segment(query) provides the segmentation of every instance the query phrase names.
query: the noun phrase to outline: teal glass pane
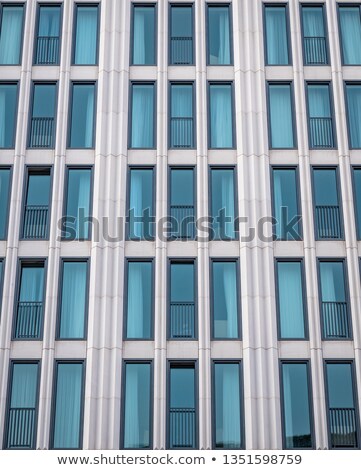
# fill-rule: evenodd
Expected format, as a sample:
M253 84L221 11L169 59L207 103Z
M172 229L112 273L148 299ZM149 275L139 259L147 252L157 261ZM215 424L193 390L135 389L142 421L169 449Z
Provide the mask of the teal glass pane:
M34 89L33 104L32 117L35 118L45 117L54 118L55 116L56 84L35 84Z
M71 122L70 147L75 148L92 148L94 145L94 125L95 103L95 84L74 84L73 87L72 99Z
M139 240L150 239L154 236L154 224L152 220L154 213L153 203L154 199L153 188L153 169L130 169L130 190L129 213L129 239Z
M16 125L17 97L17 84L0 84L0 148L10 148L14 147L14 141Z
M233 148L233 123L232 100L232 90L230 84L210 84L210 104L209 102L210 109L210 148Z
M237 266L236 262L230 261L225 262L221 261L214 261L212 266L213 276L213 334L215 338L221 338L234 339L238 338L238 299L237 276Z
M361 85L351 85L349 83L346 87L346 95L348 118L350 145L351 148L361 148Z
M231 36L230 29L229 6L212 6L208 5L208 61L210 65L227 65L231 64Z
M360 9L359 5L351 6L341 6L340 4L339 8L340 28L343 59L344 64L349 65L361 65L361 22Z
M77 5L76 10L76 31L75 44L74 63L78 65L94 65L97 63L98 33L98 6L93 6L87 5L83 6Z
M293 148L295 144L293 129L293 118L291 100L291 86L288 84L270 84L269 87L270 126L271 140L271 148Z
M128 269L127 308L127 328L126 337L129 339L150 339L152 331L152 315L153 307L152 303L153 297L153 284L152 280L153 272L152 261L139 262L141 261L128 261Z
M43 302L44 277L44 266L23 266L21 272L19 302Z
M91 169L69 169L68 176L67 201L66 204L66 230L64 238L69 239L88 239L90 226L89 223L91 199Z
M155 122L154 109L154 101L155 97L154 92L154 84L132 84L132 103L130 147L133 148L154 148L154 128Z
M195 297L194 286L194 263L172 263L171 266L171 302L194 302Z
M4 239L6 233L8 221L9 197L10 175L10 169L0 169L0 239Z
M236 238L235 223L235 218L236 214L235 209L234 169L211 169L211 205L212 227L212 238L218 239L229 240Z
M287 31L286 8L285 6L265 6L265 22L266 44L267 65L288 65L289 63L288 36Z
M156 63L155 46L156 42L155 25L155 7L152 5L148 6L140 5L142 6L134 5L133 22L133 42L132 61L133 65L153 65Z
M5 5L1 7L0 41L0 65L15 65L20 64L20 57L22 40L23 18L23 13L24 9L22 5Z
M301 221L297 220L301 214L299 208L297 190L297 184L296 169L273 169L274 215L275 219L274 232L276 239L281 240L297 240L301 239Z

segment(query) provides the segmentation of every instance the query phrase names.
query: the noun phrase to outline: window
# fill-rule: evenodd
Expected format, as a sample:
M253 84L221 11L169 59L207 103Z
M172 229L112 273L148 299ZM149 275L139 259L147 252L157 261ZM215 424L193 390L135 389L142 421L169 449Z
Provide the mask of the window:
M195 204L195 177L193 168L176 167L170 169L170 206L169 211L171 228L170 226L169 237L172 239L195 239L195 219L196 215Z
M288 65L291 63L290 58L290 50L288 36L287 9L287 5L265 5L264 9L265 25L266 53L266 65Z
M127 260L126 267L127 265L126 290L127 295L126 300L126 316L125 339L151 339L153 335L153 290L154 286L153 275L153 261L149 260Z
M66 192L65 211L62 228L63 227L62 237L67 240L85 240L90 239L90 231L89 222L91 222L91 197L92 175L92 169L85 167L67 167L67 183Z
M75 260L63 259L61 267L61 280L60 315L58 329L58 339L84 339L86 336L86 317L88 294L88 260L81 259Z
M133 4L133 14L132 47L131 55L132 59L132 65L156 65L156 6L147 4L143 5Z
M241 382L241 362L217 362L213 362L213 375L214 379L213 398L214 403L213 408L214 412L213 439L213 447L216 449L241 449L243 445L242 412L243 412Z
M274 167L272 171L273 185L273 216L275 219L273 227L274 235L275 239L280 240L299 240L302 238L301 211L299 205L299 199L298 180L297 169L288 167L280 168Z
M359 239L361 239L361 167L357 167L353 169L354 186L355 208L356 219L357 237Z
M10 4L1 5L0 3L0 65L18 65L21 61L21 52L23 32L23 23L24 5Z
M179 82L170 84L170 148L194 148L194 130L195 124L194 120L193 89L193 83L181 83Z
M15 307L16 311L15 316L14 332L13 337L17 339L33 340L41 338L42 330L44 306L44 290L45 276L45 261L24 260L20 262L20 270L17 302L15 302Z
M169 322L169 337L172 339L182 340L183 339L196 339L196 289L195 266L194 260L170 260L170 303L169 307L170 311Z
M276 261L277 289L277 303L278 309L279 337L282 339L306 339L305 311L305 302L303 274L303 264L301 260L282 260L280 259Z
M27 180L26 195L23 220L22 238L27 239L46 239L48 235L48 227L50 215L51 168L41 169L35 169L33 168L28 170Z
M11 169L9 168L0 167L0 240L4 240L6 238L8 222L9 207L10 189L11 173Z
M60 361L56 361L54 377L55 377L55 382L53 402L53 426L51 440L51 448L56 449L80 449L82 446L81 438L84 391L84 365L83 361L70 362Z
M212 299L213 331L213 339L239 339L239 316L238 311L239 305L239 289L238 266L237 261L233 260L213 260L211 263L212 287L211 291Z
M132 240L152 240L154 236L154 170L152 167L144 168L134 167L129 170L129 214L127 222L128 222L128 238Z
M351 148L361 148L361 83L347 83L346 86L346 101L348 122L349 144Z
M237 239L236 224L236 208L235 185L235 172L234 168L226 167L224 168L211 168L210 175L210 180L211 194L210 198L211 226L211 239L228 240Z
M151 149L155 147L155 124L156 120L155 107L155 83L131 83L131 105L130 134L130 148Z
M318 239L343 239L342 220L342 216L338 192L338 177L336 168L313 168L313 176L315 215L316 237Z
M361 65L361 16L360 5L354 4L356 5L339 5L340 35L341 48L343 61L344 65Z
M33 87L33 101L31 113L29 141L29 148L54 148L55 126L56 100L57 85L54 83L35 83Z
M194 65L193 52L194 47L193 42L193 31L194 27L193 22L193 9L192 5L170 5L170 45L169 49L170 53L170 65Z
M98 16L99 8L97 4L77 4L75 14L75 43L73 61L75 65L96 65L98 60Z
M312 411L310 399L311 395L311 390L309 374L309 361L281 361L281 385L282 407L284 446L285 449L300 449L311 448L314 446L313 442Z
M314 149L321 148L335 148L334 128L332 114L330 92L329 84L319 83L308 84L307 85L308 106L309 120L309 130L310 148Z
M61 5L45 5L39 4L38 21L38 28L36 41L35 64L44 65L51 65L59 63L60 33L61 25Z
M72 99L70 133L70 139L69 146L72 148L94 148L95 106L95 93L96 85L93 83L72 83Z
M179 363L175 362L170 364L169 376L168 411L168 447L171 449L194 449L197 447L196 422L196 384L195 363Z
M329 441L331 449L344 448L359 448L359 429L358 412L356 408L356 396L354 370L353 362L326 361L326 375L328 418L329 436Z
M0 148L14 148L15 144L15 137L17 113L17 105L18 87L17 83L8 83L0 82Z
M230 17L230 9L228 4L220 5L215 5L207 4L208 19L208 65L232 65L232 59Z
M124 386L124 411L122 415L124 420L123 425L122 448L127 449L147 449L151 448L151 438L152 394L151 390L152 382L152 367L150 362L126 362L124 366L125 385Z
M9 390L7 410L7 425L5 431L5 449L35 449L36 441L37 416L38 398L39 364L37 361L30 362L19 362L17 361L10 364L10 374L9 383L11 384Z
M231 83L226 83L218 82L218 83L209 83L209 148L214 149L220 148L218 149L234 148L234 142L233 129L234 125L233 120L233 91Z
M302 5L302 26L303 38L304 60L305 65L323 65L328 63L327 50L327 44L325 26L323 5Z
M344 260L319 260L320 287L320 305L322 320L323 338L328 340L337 339L349 339L351 335L349 312L349 306L348 297L346 291L346 278Z
M269 113L270 148L274 149L278 148L283 149L292 148L296 147L294 131L295 128L294 121L292 95L291 91L292 87L291 83L278 83L270 82L268 85Z

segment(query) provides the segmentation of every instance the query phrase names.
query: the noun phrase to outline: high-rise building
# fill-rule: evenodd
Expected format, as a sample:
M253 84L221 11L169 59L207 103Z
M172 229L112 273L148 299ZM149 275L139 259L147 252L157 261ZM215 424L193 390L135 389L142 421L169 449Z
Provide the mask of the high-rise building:
M193 0L62 0L0 0L0 268L1 290L0 344L0 441L4 449L179 449L253 449L360 448L361 358L361 0Z

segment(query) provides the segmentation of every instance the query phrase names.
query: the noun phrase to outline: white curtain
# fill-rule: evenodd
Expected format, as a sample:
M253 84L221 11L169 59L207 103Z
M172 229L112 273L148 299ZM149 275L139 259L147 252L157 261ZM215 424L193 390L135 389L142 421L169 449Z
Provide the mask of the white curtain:
M36 403L37 382L38 374L38 364L14 364L13 373L10 408L36 408Z
M62 286L61 314L60 331L60 338L84 338L84 333L85 314L86 298L87 262L64 262Z
M146 308L144 294L145 285L144 272L143 267L145 263L139 262L128 262L128 291L127 324L127 338L144 338L144 319Z
M82 375L83 364L67 363L69 364L59 364L58 368L56 398L56 404L54 430L54 448L72 449L79 448L81 408L82 398Z
M6 147L6 86L5 88L0 85L0 148L2 148Z
M237 293L236 270L236 264L232 262L223 263L223 284L225 297L227 322L226 335L227 338L237 338L238 334L237 302Z
M238 364L222 364L223 378L222 402L223 412L223 443L226 448L239 448L241 443L240 414L240 395L239 368Z
M279 298L280 321L281 329L281 336L283 339L288 338L304 338L305 334L304 327L303 298L301 272L301 264L298 262L279 262L277 266L278 270Z
M20 54L22 35L23 11L23 6L10 6L8 5L3 7L2 11L0 41L0 64L18 64L20 60Z
M232 117L231 94L231 89L230 85L211 85L210 90L210 99L211 117L210 134L211 148L232 148L233 144L233 122Z
M75 54L75 64L96 64L97 37L97 20L98 11L97 7L85 6L78 6L77 9L76 43Z
M359 6L351 7L345 7L343 6L339 8L340 24L342 43L342 47L344 63L350 65L361 65L361 25L360 10Z
M219 44L218 59L217 63L220 65L225 64L225 65L230 64L230 42L229 19L229 11L228 7L226 8L217 8L218 12L219 24Z
M136 7L134 10L134 21L133 54L133 64L138 65L145 64L146 55L145 32L145 16L146 12L144 8Z
M273 6L269 7L266 6L265 10L266 26L267 54L267 63L270 65L284 65L288 64L288 43L286 21L286 14L284 6L276 7Z
M132 118L131 141L131 146L134 148L153 148L153 134L154 118L153 114L154 94L154 85L133 85L132 108Z
M270 115L271 139L273 148L292 148L294 144L293 131L293 124L291 104L291 98L290 85L287 84L283 85L271 85L269 88L270 110Z
M361 148L361 85L347 85L347 95L348 113L350 130L351 146L354 148ZM0 102L0 111L1 109L1 100ZM1 117L1 110L0 115ZM1 129L1 123L0 126ZM0 134L1 137L1 131Z

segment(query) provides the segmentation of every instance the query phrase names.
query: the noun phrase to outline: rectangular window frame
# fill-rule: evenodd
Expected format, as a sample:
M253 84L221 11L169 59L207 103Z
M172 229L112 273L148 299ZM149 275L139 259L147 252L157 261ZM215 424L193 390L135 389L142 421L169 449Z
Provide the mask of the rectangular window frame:
M129 215L130 209L131 183L131 170L152 170L152 182L153 186L152 197L152 202L153 216L156 221L156 169L154 165L128 165L127 172L126 202L126 208L125 231L125 240L128 241L142 242L143 241L154 241L156 236L156 226L155 221L153 227L153 235L147 239L143 239L131 238L130 235Z
M309 341L309 324L308 317L307 292L307 288L305 272L305 263L304 258L298 257L275 257L274 260L275 280L276 300L277 322L277 331L278 341L294 341L298 342L303 341ZM278 264L284 262L296 262L300 263L301 273L302 296L303 302L303 315L305 336L302 338L282 338L281 333L281 321L279 299L280 291L280 287L278 279Z
M41 2L37 3L36 8L36 16L34 33L33 56L32 62L33 66L45 67L58 66L60 65L61 53L63 21L63 4L60 0L59 3ZM41 7L56 7L56 6L60 8L59 23L59 44L58 59L56 63L52 64L40 64L36 62L37 41L39 36L39 32L40 14Z
M73 22L72 26L73 28L72 39L71 62L71 66L80 67L97 67L99 64L99 53L100 31L101 4L100 2L73 2ZM97 15L97 27L96 50L96 60L94 64L75 64L76 40L76 34L78 11L78 7L97 7L98 10Z
M361 219L360 221L358 220L357 207L357 196L356 191L355 174L355 170L361 171L361 165L351 165L352 180L352 184L353 206L354 210L355 224L356 236L358 241L361 240ZM360 211L361 209L361 199L360 201ZM359 227L360 224L360 229Z
M128 150L137 151L144 151L155 150L157 147L157 82L154 80L144 80L146 81L138 80L129 80L129 93L128 116L128 142L127 146ZM153 147L131 147L132 133L132 116L133 108L132 110L133 102L133 85L153 85Z
M210 257L209 260L210 286L210 308L211 330L211 341L223 341L227 342L232 341L242 341L242 290L240 270L240 259L235 257ZM215 318L214 311L214 294L213 269L214 263L218 262L231 262L235 263L236 271L236 281L237 289L236 293L237 299L237 337L233 338L223 337L215 337L214 332L214 322Z
M68 114L67 145L67 149L72 150L82 150L89 151L95 149L96 131L97 123L97 100L98 84L96 80L72 80L70 82L69 99ZM94 85L94 97L93 120L92 139L92 143L91 147L72 147L71 144L72 112L74 92L74 85Z
M6 2L0 2L0 32L1 30L3 14L3 7L8 7L6 6L15 7L23 7L22 21L21 36L19 54L19 62L16 64L1 64L1 67L17 67L22 65L23 48L24 42L25 19L26 18L27 10L26 12L27 4L25 3L20 2L18 3L11 3L4 1Z
M123 341L145 342L154 341L155 323L155 261L154 257L126 257L124 265L125 268L124 273L124 294L123 307L124 311L123 320ZM149 338L127 338L127 326L128 320L127 316L128 310L128 284L129 264L132 262L146 262L151 263L151 296L152 294L151 303L151 333Z
M330 57L329 40L329 36L327 18L326 3L321 3L316 1L315 3L306 3L302 2L299 6L300 10L301 36L302 42L302 47L303 67L325 67L330 66ZM304 39L304 25L302 7L317 7L322 8L323 22L325 35L326 57L326 64L306 64L306 59Z
M230 67L234 66L233 33L233 24L232 7L232 3L212 2L208 2L207 0L206 5L206 65L210 67ZM227 7L229 14L229 26L230 32L229 30L230 42L230 64L210 64L209 58L210 54L209 41L210 37L209 26L209 9L213 7L213 8L220 7Z
M217 151L229 151L237 149L236 123L235 106L235 102L234 81L224 80L226 81L218 80L208 80L207 83L207 140L208 150ZM232 147L211 147L211 104L210 91L212 85L229 85L231 93L231 103L232 125Z
M181 67L190 67L195 66L195 19L194 2L183 2L177 3L170 1L168 7L168 23L169 27L168 36L168 66ZM190 7L192 11L192 64L173 64L171 60L172 59L171 52L171 44L172 30L171 26L172 12L171 14L172 7Z
M83 449L82 442L83 444L84 424L85 391L86 369L87 364L85 359L55 359L53 369L53 376L51 404L51 418L50 422L49 445L49 449L54 449L54 441L55 421L56 403L56 399L58 376L58 368L59 364L77 364L82 365L82 380L81 389L82 401L80 409L80 418L79 447L75 449L66 449L56 448L56 450L70 450L70 451Z
M197 115L196 100L196 95L195 84L194 80L186 81L188 80L169 80L168 85L168 149L171 150L181 151L188 150L192 150L196 149L197 145L196 119ZM191 147L171 147L171 120L172 116L171 112L172 100L172 85L187 85L192 86L192 115L193 123L192 127L193 137L193 143Z
M134 450L139 451L148 449L151 450L153 449L153 441L154 411L154 359L124 359L122 362L122 370L121 405L121 415L120 438L120 449L125 450ZM149 447L145 448L130 448L124 449L125 425L124 421L125 419L125 410L126 388L126 364L148 364L150 367L150 405L149 440Z
M351 132L351 123L349 115L348 105L347 88L349 86L360 86L361 88L361 81L359 80L344 80L343 83L344 90L345 110L346 117L347 131L347 136L348 140L349 150L357 150L361 149L361 144L360 147L355 147L352 145Z
M351 305L350 298L349 283L347 269L347 259L344 257L316 257L317 269L318 298L320 317L321 337L322 341L338 342L353 341L353 329ZM346 338L331 338L325 337L324 332L324 327L322 313L322 301L321 278L321 269L320 264L323 262L342 262L343 268L343 275L345 295L345 301L347 304L347 316L349 332L349 336Z
M91 259L88 257L61 257L60 262L58 284L58 293L56 328L56 333L55 337L56 341L86 341L87 339L88 324L89 302L90 271L91 267ZM81 338L62 338L60 335L61 313L62 301L62 292L64 273L64 264L67 262L81 262L86 263L87 267L86 280L86 296L85 300L84 323L84 336Z
M289 13L289 7L288 3L274 3L263 2L262 14L263 18L262 17L263 29L263 36L264 58L265 66L270 67L288 67L293 65L292 54L292 45L290 28ZM288 60L288 64L268 64L268 51L266 31L266 9L273 7L284 7L286 16L286 30L287 40Z
M297 449L304 450L312 450L316 449L315 421L314 411L313 396L313 387L312 380L310 359L291 359L279 359L279 369L280 391L281 413L282 442L282 448L287 449L286 445L285 424L284 400L283 383L283 371L282 366L285 364L305 364L307 371L307 377L309 408L310 429L311 433L311 439L312 447L308 448L299 448L289 449L296 451Z
M8 374L8 378L6 390L6 411L4 419L4 423L3 450L17 450L7 448L7 442L9 427L10 409L12 386L13 377L14 365L19 364L32 364L38 366L37 377L36 404L34 424L34 433L33 444L31 449L35 450L36 446L38 427L38 419L39 405L40 391L41 369L41 359L10 359L9 364Z
M338 1L336 4L337 12L337 24L338 28L337 32L338 36L338 46L340 51L341 63L342 67L359 67L361 66L361 62L358 64L349 64L345 63L345 61L343 49L343 42L341 26L341 19L340 10L343 8L352 7L356 8L357 6L359 10L360 22L361 25L361 5L359 2L353 3L350 2L346 3L342 3Z
M0 239L0 241L4 241L8 239L9 220L11 201L12 186L13 180L13 166L11 165L0 165L0 171L3 170L9 170L9 186L8 197L6 215L6 221L5 226L4 237Z
M19 103L19 81L17 80L0 80L0 85L16 85L16 97L15 112L15 116L13 134L12 142L10 147L0 147L0 151L13 150L15 149L15 145L17 136L17 127ZM3 65L0 66L3 67ZM1 4L0 7L1 9Z
M266 89L267 111L267 122L268 140L269 150L271 151L275 150L276 151L282 150L283 151L290 151L298 149L298 138L297 133L296 114L295 103L294 88L294 84L293 80L266 80ZM292 119L293 145L292 147L273 147L272 144L271 119L270 93L270 85L289 85L290 89L290 99Z
M129 65L132 67L148 67L157 66L158 50L158 3L145 3L135 1L131 3L131 15L130 38L130 44ZM134 12L137 7L154 7L154 16L155 20L154 25L155 32L154 43L154 53L155 63L151 64L133 64L134 40L134 19L135 17Z

